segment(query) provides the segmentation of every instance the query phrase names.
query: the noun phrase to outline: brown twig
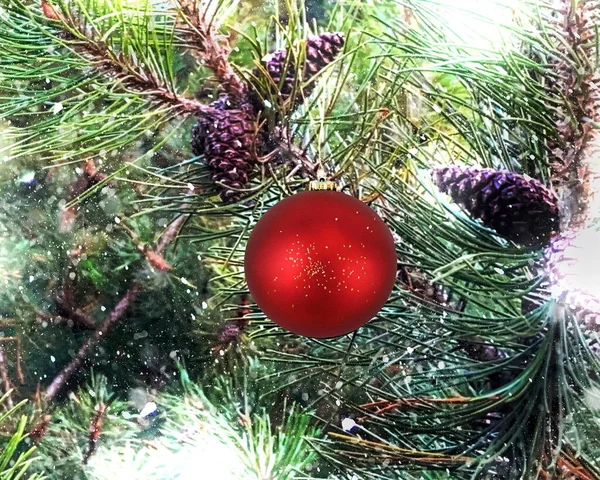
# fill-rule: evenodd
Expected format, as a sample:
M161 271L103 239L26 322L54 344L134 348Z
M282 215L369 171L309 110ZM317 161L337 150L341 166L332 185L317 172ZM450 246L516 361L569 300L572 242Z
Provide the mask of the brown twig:
M128 233L133 243L144 256L150 265L158 270L165 271L173 269L167 262L164 257L164 252L166 248L175 238L189 216L190 215L184 214L177 217L161 235L154 249L140 241L137 234L124 223L119 226ZM190 204L183 204L181 208L186 209Z
M16 342L17 352L16 356L17 356L16 366L17 378L18 378L20 383L24 385L25 381L22 369L22 345L21 338L17 336Z
M272 152L258 161L263 163L267 161L272 161L275 156L275 163L289 163L293 168L292 173L299 171L311 179L317 179L321 176L320 173L323 168L319 160L313 161L308 155L305 148L300 147L294 143L288 127L283 127L277 126L270 135L270 141L266 143L272 143Z
M65 385L84 360L88 355L90 351L124 314L137 296L141 286L135 281L97 330L85 341L69 364L64 367L45 390L44 397L47 401L53 399Z
M52 400L66 384L74 373L88 356L90 352L96 345L120 319L135 300L142 286L138 282L134 282L99 327L84 343L69 364L66 365L57 375L46 389L43 395L46 401ZM157 246L154 250L158 255L163 255L166 248L176 237L187 216L186 214L178 216L163 233L157 242Z
M239 101L244 101L247 97L247 86L236 73L229 62L230 47L228 43L220 39L211 21L206 18L207 8L202 8L199 1L189 0L180 0L179 2L184 22L191 37L189 47L193 51L198 53L205 66L211 70L220 83L221 88Z
M16 325L18 323L14 320L9 318L2 318L4 319L0 320L0 329L2 329L12 327Z
M583 466L576 459L571 457L563 452L562 451L557 460L557 466L560 471L560 479L585 480L595 480L597 477L587 472Z
M489 401L497 401L501 397L494 396L483 398L459 397L441 398L426 398L412 397L394 400L395 401L384 400L363 404L359 407L365 410L372 410L371 415L380 415L406 407L416 407L429 408L435 405L463 405L476 402ZM364 422L369 416L364 416L357 419L359 423Z
M90 421L88 440L88 448L83 459L83 464L87 464L90 458L95 452L102 432L103 422L106 411L106 406L104 403L100 402L96 407L93 415Z
M157 242L155 250L159 255L163 255L168 245L174 240L188 218L190 216L186 214L182 214L175 219L163 233ZM183 204L181 208L184 209L188 207L188 204Z
M14 337L0 337L0 345L5 342L15 342L16 346L16 372L20 383L23 384L24 382L24 376L22 370L22 344L21 339L18 335Z
M389 455L393 455L394 459L403 461L412 462L448 464L465 463L471 462L475 459L471 457L461 456L454 456L441 453L412 450L395 446L390 444L368 441L358 437L341 434L333 432L328 432L328 435L336 439L345 441L350 444L359 445L379 451L387 452ZM364 452L346 452L343 454L350 455L355 453L364 459Z
M6 363L6 358L4 346L1 342L0 345L0 378L2 385L3 392L6 396L6 404L9 408L13 408L13 403L12 398L10 394L11 388L11 383L9 379L7 366Z
M59 314L57 318L47 314L39 314L45 318L49 317L53 319L53 323L57 323L56 320L65 319L68 324L69 320L75 326L89 330L94 330L96 327L96 323L92 317L76 309L72 309L67 303L63 297L56 300L56 306L58 314Z

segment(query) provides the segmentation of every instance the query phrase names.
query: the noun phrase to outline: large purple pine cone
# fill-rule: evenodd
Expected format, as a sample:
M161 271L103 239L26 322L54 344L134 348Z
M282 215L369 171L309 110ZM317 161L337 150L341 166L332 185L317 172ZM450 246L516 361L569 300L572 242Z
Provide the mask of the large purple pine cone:
M499 235L519 244L541 247L547 245L553 235L559 231L559 202L555 194L538 181L516 173L501 170L458 167L438 167L433 174L435 182L442 192L449 194L455 202L459 204L474 217L480 219L484 225L496 231Z

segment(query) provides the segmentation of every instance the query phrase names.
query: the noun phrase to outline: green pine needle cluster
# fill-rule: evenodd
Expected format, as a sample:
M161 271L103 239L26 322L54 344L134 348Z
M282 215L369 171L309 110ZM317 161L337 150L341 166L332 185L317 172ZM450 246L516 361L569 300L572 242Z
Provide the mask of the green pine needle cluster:
M309 414L298 412L296 407L283 405L281 421L275 426L264 406L249 403L248 396L244 397L244 403L238 403L231 380L220 376L215 381L220 387L210 389L210 400L200 384L191 382L184 369L181 373L183 389L155 394L139 390L131 390L129 402L115 397L108 387L104 377L96 376L92 382L73 395L68 402L54 411L47 432L38 445L41 458L35 466L48 479L124 480L145 479L165 480L175 478L188 479L197 478L199 471L208 476L225 480L269 478L286 479L299 478L312 469L315 455L305 438L317 434ZM89 436L90 424L100 404L107 406L100 435L91 454ZM148 404L156 405L157 409L143 413Z
M29 424L28 419L23 411L27 401L24 400L13 406L11 398L13 391L7 391L0 399L0 404L3 408L0 417L0 423L2 432L0 435L0 478L3 480L17 480L26 478L30 480L41 480L41 476L31 473L31 467L32 463L36 463L39 458L34 447L28 445L29 441L27 431Z

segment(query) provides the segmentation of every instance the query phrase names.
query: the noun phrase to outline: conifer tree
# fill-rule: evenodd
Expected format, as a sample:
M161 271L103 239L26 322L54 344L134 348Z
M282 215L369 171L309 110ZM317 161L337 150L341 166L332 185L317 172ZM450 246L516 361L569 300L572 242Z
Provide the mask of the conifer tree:
M501 33L493 43L473 42L444 19L458 7L428 0L365 2L264 2L233 0L0 0L0 259L1 301L0 386L8 413L20 399L30 398L29 436L24 439L25 419L15 422L0 459L1 478L29 473L55 479L174 478L273 479L548 478L585 480L600 477L598 430L600 295L593 253L598 233L598 17L600 5L596 0L521 0L508 23L478 18ZM284 331L262 312L248 289L243 266L248 238L266 210L321 178L370 206L385 222L394 237L398 273L393 292L377 316L352 334L327 339L307 338ZM17 463L9 462L19 447L23 452Z

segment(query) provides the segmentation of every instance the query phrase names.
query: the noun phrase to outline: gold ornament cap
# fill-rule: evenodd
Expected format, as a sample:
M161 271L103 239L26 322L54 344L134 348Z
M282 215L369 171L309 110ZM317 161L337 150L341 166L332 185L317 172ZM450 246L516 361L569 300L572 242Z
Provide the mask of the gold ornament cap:
M322 178L322 179L310 181L308 189L309 191L322 190L337 191L338 187L336 183L332 181L328 181Z

